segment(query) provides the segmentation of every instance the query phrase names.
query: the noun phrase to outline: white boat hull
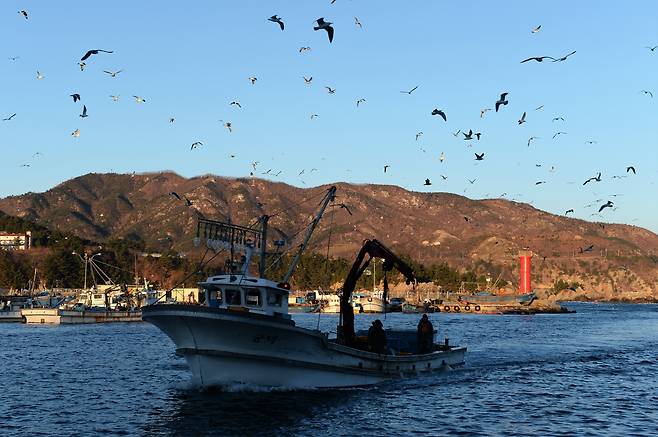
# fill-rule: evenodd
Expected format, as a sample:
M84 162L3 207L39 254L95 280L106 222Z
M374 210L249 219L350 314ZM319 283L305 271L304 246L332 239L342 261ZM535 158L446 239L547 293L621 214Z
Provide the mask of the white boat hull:
M390 379L432 372L464 364L465 348L453 348L421 355L382 355L350 348L331 341L321 332L296 327L284 318L279 321L249 313L213 309L190 305L156 305L143 309L143 319L156 325L170 337L176 345L177 353L185 357L193 374L193 381L202 386L230 386L238 384L299 389L361 386L374 384Z
M20 311L28 324L79 324L102 323L127 322L141 322L141 311L84 311L66 310L55 308L27 308Z

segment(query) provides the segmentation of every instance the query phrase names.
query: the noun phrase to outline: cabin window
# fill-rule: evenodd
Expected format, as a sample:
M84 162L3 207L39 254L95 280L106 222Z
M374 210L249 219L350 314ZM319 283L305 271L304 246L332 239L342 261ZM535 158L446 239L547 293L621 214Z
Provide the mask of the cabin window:
M209 305L213 307L216 307L222 304L222 299L223 301L221 289L215 287L211 287L207 289L207 292L209 304ZM205 297L205 293L200 294Z
M282 306L282 296L280 293L270 292L272 291L268 292L268 305L271 306L275 306L279 307Z
M246 305L250 306L254 306L261 307L262 305L262 300L260 290L256 288L248 288L244 287L245 295Z
M240 290L236 289L228 289L225 291L226 301L227 305L241 305L241 294Z

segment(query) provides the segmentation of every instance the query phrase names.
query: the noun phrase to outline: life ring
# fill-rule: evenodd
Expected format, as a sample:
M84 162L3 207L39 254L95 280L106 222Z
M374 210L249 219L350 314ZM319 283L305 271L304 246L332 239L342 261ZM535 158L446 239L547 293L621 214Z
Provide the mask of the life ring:
M459 306L457 305L455 305L454 308L453 308L455 312L460 312L461 310Z
M446 312L450 312L450 306L446 305L445 307L444 305L444 311Z
M466 311L470 311L470 305L465 305L464 310Z
M479 309L481 309L479 305L475 305L474 309L476 312L481 310Z

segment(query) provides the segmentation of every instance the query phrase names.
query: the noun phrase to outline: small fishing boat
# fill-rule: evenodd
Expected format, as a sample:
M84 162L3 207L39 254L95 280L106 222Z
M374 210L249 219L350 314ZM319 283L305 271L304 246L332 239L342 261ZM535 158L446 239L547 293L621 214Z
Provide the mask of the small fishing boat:
M294 388L349 387L375 384L389 379L435 372L464 364L465 347L452 346L447 342L432 345L430 349L421 351L415 330L385 330L387 344L382 354L373 351L364 332L355 332L353 306L350 298L358 279L365 268L362 264L366 254L370 256L365 262L366 266L373 257L384 258L384 272L396 268L410 280L416 279L411 269L376 240L367 239L345 281L340 299L340 321L337 338L330 338L328 333L296 326L288 312L289 282L301 254L328 204L334 200L335 186L328 192L317 215L310 225L304 241L282 281L273 281L264 277L266 253L267 215L260 219L261 230L201 219L197 228L197 242L205 241L208 247L244 251L245 255L236 270L212 276L200 283L203 299L200 305L156 303L143 308L143 319L155 325L171 338L176 346L176 353L185 357L193 376L193 381L202 386L229 386L236 385ZM260 253L259 277L250 275L248 266L253 253L259 249ZM385 276L384 293L388 292Z

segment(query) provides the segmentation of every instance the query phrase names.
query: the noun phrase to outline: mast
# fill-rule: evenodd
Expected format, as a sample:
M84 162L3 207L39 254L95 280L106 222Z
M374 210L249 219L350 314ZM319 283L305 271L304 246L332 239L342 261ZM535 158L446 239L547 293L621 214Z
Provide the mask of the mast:
M265 277L266 263L266 249L267 233L267 229L269 217L268 215L263 215L261 218L261 240L259 270L259 275L260 279Z
M292 276L300 259L301 255L306 248L311 237L325 210L329 203L334 201L335 197L336 187L332 185L329 189L325 197L321 207L318 213L311 223L307 232L304 240L296 254L288 271L284 277L283 282L287 283Z

